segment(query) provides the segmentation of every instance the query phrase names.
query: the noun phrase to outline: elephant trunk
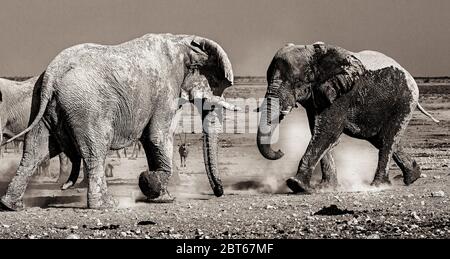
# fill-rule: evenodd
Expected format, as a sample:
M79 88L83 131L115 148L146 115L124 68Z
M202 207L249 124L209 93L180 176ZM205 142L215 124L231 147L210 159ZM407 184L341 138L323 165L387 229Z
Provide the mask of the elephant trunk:
M218 121L218 114L213 110L211 111L202 111L203 127L203 153L206 171L209 181L215 195L215 196L219 197L223 195L223 188L221 180L219 176L218 165L218 129L220 126L220 121Z
M3 130L2 132L3 126L2 121L0 117L0 148L3 143ZM1 153L1 149L0 151Z
M277 122L283 120L283 115L277 110L277 106L272 103L274 99L269 97L270 98L266 98L265 105L263 104L262 108L260 109L261 113L261 117L260 122L258 127L257 138L257 145L259 150L263 157L270 160L277 160L284 156L284 154L281 150L275 151L271 148L272 138L274 132L278 124Z

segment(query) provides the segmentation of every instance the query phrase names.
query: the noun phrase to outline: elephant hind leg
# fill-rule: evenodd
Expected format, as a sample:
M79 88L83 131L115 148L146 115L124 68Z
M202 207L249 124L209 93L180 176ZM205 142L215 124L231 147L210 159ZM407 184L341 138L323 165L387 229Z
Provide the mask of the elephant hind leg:
M335 162L330 149L323 157L320 162L322 173L322 177L319 188L333 188L337 187L338 183Z
M6 194L1 199L1 203L2 205L10 210L18 210L23 208L23 197L29 182L39 166L45 161L57 155L61 152L55 140L50 135L48 130L42 121L41 121L26 135L24 144L25 146L23 155L16 173L12 180L8 186Z
M108 125L108 121L99 121L95 124L89 125L83 133L74 134L73 137L75 144L78 148L79 155L83 160L83 169L88 178L87 207L91 209L103 209L115 207L117 204L113 197L109 195L106 180L104 167L107 154L110 146L112 127Z
M389 122L380 132L377 136L369 140L373 145L379 149L379 157L378 164L374 179L371 185L378 186L384 184L390 184L389 175L389 167L391 158L394 156L394 160L398 163L402 164L401 160L406 158L405 153L401 151L401 146L399 152L396 151L399 147L399 142L401 137L406 129L408 123L413 113L409 110L403 109L405 110L398 110L396 114L393 114L392 118Z
M84 158L84 167L86 168L88 176L88 208L93 209L104 209L113 207L117 206L115 200L108 194L104 166L105 158L100 159L93 157L91 158Z
M403 149L400 145L397 147L397 151L393 153L393 158L396 163L402 171L403 173L403 180L405 184L405 185L409 185L413 183L419 178L420 178L421 172L420 167L415 160L410 157Z

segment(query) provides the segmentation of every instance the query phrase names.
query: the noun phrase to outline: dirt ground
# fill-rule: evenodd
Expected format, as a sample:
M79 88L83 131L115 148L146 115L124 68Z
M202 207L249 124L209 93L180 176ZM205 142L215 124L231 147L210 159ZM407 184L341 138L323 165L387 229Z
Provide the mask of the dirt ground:
M100 211L86 209L86 188L77 188L62 192L54 179L37 177L27 190L25 201L27 209L19 212L0 212L0 238L374 238L450 238L450 184L450 85L439 85L439 90L425 84L421 89L420 103L442 123L436 124L419 112L415 113L402 142L408 152L415 158L422 169L423 176L410 187L403 186L400 169L392 164L390 172L392 187L375 189L368 187L377 163L377 150L365 142L344 137L333 152L337 163L340 186L337 190L331 190L311 195L291 195L284 184L284 179L296 173L296 168L309 140L310 136L304 111L300 109L289 116L280 128L280 139L276 147L280 147L286 154L280 161L266 161L257 151L254 133L228 134L221 135L220 170L225 186L225 195L219 199L214 196L208 184L202 158L200 134L187 134L187 141L191 144L186 168L179 168L179 156L175 147L174 161L176 168L170 189L171 193L177 197L174 203L168 204L146 203L137 186L137 176L147 168L143 152L137 159L118 158L113 154L108 159L108 163L112 164L114 177L109 178L109 190L120 203L116 209ZM0 164L0 194L4 194L8 182L14 173L20 158L19 154L6 153ZM237 86L226 93L227 97L263 96L266 87L254 86ZM58 159L51 161L51 171L58 172ZM321 179L318 171L313 180Z

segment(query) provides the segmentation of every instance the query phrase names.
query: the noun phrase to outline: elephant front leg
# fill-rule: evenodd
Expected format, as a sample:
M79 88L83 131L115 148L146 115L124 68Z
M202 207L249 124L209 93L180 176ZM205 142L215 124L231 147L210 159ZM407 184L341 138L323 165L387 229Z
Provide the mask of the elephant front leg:
M160 124L153 124L147 132L147 136L143 136L142 142L147 158L149 170L142 173L139 178L139 186L144 195L153 202L164 203L173 201L174 199L170 194L167 188L172 172L173 141L173 134L171 134L169 130L162 130L157 127L162 125Z
M337 187L338 183L337 176L337 172L335 162L330 150L328 153L327 151L320 161L321 168L322 174L322 178L320 183L319 188L333 188ZM315 118L316 114L312 107L306 109L307 113L308 121L310 129L312 136L314 133L314 129L316 121Z
M313 135L305 153L300 162L296 176L290 178L286 181L288 186L294 193L305 192L310 194L313 190L310 184L312 174L317 164L337 142L343 130L343 120L338 116L334 116L332 111L328 111L328 112L319 117L315 124ZM334 163L330 166L334 167Z

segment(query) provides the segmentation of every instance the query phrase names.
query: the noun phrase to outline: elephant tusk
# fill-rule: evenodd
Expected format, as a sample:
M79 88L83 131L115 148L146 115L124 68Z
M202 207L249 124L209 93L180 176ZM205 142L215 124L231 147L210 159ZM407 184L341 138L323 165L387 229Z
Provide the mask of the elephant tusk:
M285 110L280 112L282 113L281 114L285 116L289 114L292 110L293 109L292 106L287 106L289 107Z

